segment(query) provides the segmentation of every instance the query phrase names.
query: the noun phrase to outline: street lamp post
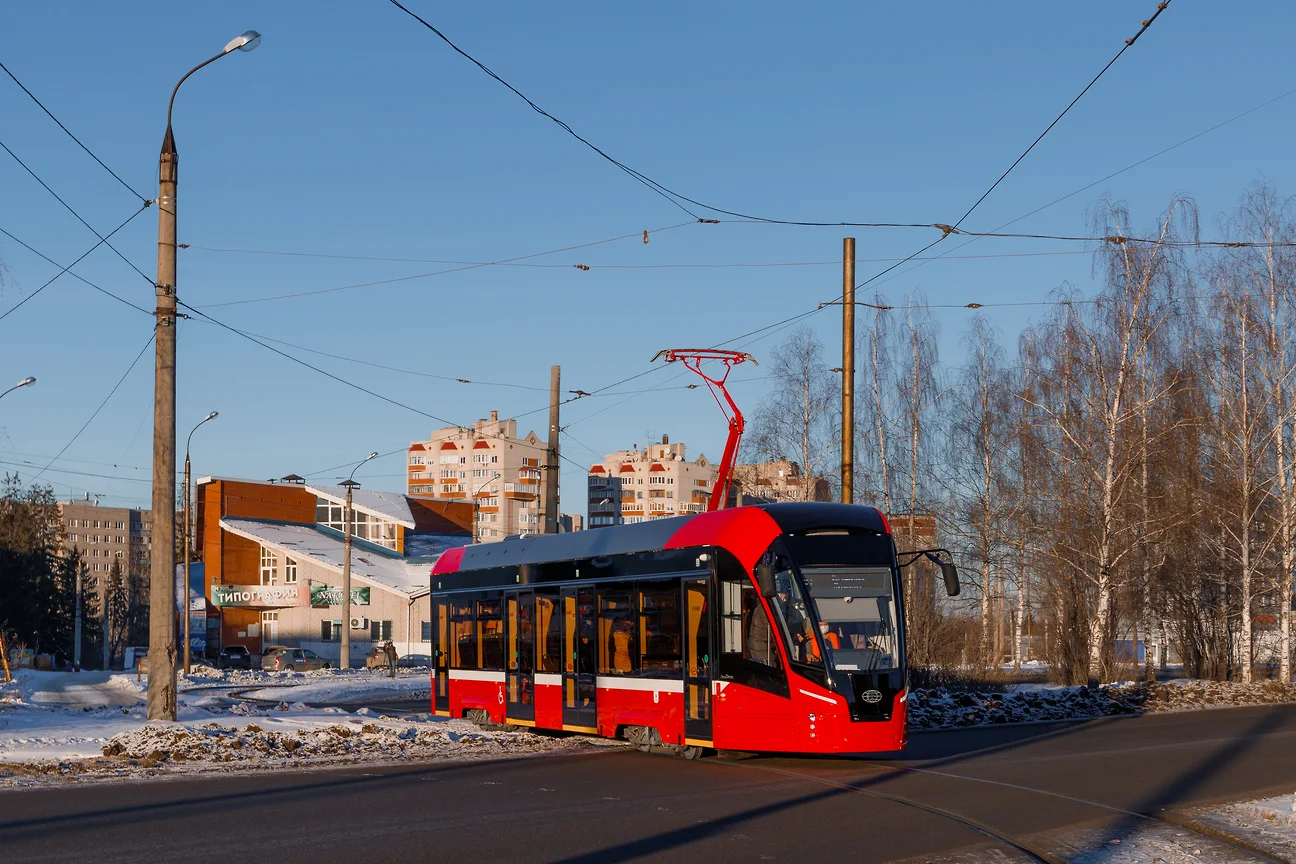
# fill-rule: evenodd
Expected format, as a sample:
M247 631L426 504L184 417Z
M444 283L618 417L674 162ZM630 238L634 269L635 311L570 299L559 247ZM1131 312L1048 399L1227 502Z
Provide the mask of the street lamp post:
M160 154L159 187L158 273L156 286L155 337L156 342L152 489L153 537L150 573L149 678L147 697L148 720L174 720L176 715L176 653L174 619L175 587L175 506L174 485L176 453L175 401L176 397L176 227L178 159L171 123L174 100L179 88L193 73L236 50L250 51L260 43L260 34L250 30L235 38L218 54L188 71L175 86L168 105L167 126Z
M218 416L219 412L214 411L209 414L192 429L187 438L184 467L185 506L184 511L184 564L182 585L183 599L184 671L187 676L191 670L191 646L189 596L189 579L191 544L190 532L191 520L191 503L190 446L193 435L199 427Z
M342 625L339 668L350 669L351 556L352 542L352 507L353 489L361 485L353 479L356 469L378 456L376 450L355 466L348 477L341 485L346 489L343 526L344 532L344 549L342 597Z
M34 384L38 380L34 377L29 376L6 390L0 393L0 398L9 393L20 388Z
M503 474L496 472L493 477L479 485L472 495L472 541L474 544L478 542L478 495L483 488L501 478Z

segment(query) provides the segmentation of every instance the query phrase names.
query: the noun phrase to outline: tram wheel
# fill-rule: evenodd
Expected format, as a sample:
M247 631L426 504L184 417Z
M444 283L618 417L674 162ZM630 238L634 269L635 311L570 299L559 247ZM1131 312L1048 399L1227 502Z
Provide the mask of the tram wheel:
M701 758L704 752L704 748L697 746L686 746L681 749L680 756L687 760L695 760Z

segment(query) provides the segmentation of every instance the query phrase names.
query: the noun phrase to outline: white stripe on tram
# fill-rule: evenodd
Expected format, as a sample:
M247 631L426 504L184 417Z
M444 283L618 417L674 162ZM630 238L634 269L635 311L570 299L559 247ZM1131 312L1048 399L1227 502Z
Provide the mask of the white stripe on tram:
M600 689L627 690L638 691L684 693L683 680L625 678L610 676L597 676L596 681L596 687Z
M542 673L535 673L535 682L537 685L550 686L561 686L562 678L562 674Z
M802 694L821 701L836 705L837 703L835 699L827 697L798 688L798 692Z
M452 669L448 672L450 680L462 680L485 681L505 683L505 673L501 671L493 671L471 670Z

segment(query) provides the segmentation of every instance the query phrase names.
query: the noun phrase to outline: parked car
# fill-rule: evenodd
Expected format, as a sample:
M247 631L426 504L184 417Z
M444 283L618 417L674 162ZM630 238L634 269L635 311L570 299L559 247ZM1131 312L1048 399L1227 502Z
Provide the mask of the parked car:
M331 664L309 649L293 648L277 646L267 649L261 659L261 668L266 671L307 671L331 668Z
M430 655L424 654L408 654L398 658L397 665L400 668L431 667L432 663L432 659Z
M216 658L216 665L218 669L235 668L252 669L252 653L243 645L229 645L222 648Z

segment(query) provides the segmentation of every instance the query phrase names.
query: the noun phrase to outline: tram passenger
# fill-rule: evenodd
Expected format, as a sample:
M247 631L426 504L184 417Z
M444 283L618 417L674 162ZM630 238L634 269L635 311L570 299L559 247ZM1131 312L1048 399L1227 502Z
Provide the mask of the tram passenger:
M620 674L627 674L632 671L631 666L630 647L632 626L630 621L626 618L621 618L614 623L612 635L613 649L613 670Z

